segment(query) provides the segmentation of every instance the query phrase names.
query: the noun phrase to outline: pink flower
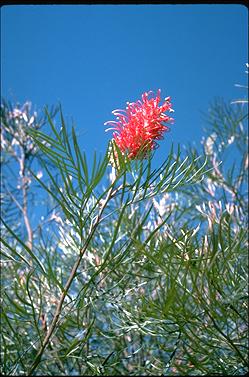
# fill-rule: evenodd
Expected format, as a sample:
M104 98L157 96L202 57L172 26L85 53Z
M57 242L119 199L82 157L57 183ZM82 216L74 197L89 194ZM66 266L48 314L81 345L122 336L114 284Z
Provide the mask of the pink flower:
M171 108L170 97L166 98L163 104L159 107L161 89L159 89L156 97L148 98L153 92L145 92L142 96L142 101L139 100L133 103L127 103L126 110L115 110L112 112L116 117L116 121L109 121L104 124L112 124L113 126L105 131L114 130L113 137L117 145L123 154L127 154L129 159L146 158L149 151L154 150L158 145L156 141L163 139L163 133L169 130L169 127L162 123L172 123L174 119L164 113L167 111L174 112Z

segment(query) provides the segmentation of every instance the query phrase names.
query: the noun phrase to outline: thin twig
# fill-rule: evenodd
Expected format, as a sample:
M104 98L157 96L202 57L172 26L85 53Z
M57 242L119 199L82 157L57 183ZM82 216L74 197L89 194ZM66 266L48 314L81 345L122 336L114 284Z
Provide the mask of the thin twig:
M33 233L29 219L28 214L28 200L27 202L28 187L27 176L25 175L26 167L26 157L24 151L22 151L22 155L19 159L20 171L20 175L22 179L22 183L23 203L23 212L22 210L25 225L27 232L28 237L27 244L27 245L31 251L32 250L33 242Z

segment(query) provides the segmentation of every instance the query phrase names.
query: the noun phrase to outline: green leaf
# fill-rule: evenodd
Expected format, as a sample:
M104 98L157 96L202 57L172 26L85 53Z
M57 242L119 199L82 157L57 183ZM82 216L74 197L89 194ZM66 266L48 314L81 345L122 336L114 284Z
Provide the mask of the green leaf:
M17 241L27 252L31 257L37 264L40 268L42 272L46 275L46 271L43 265L36 255L34 254L30 248L28 248L26 244L17 236L5 222L2 218L1 220L2 222L6 228L13 237L13 238L17 240ZM20 254L19 255L21 258Z

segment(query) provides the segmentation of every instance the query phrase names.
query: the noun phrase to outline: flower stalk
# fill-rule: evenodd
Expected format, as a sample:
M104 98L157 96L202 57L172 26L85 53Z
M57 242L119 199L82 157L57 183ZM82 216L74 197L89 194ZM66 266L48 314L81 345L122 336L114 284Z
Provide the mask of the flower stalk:
M66 283L63 291L57 306L55 314L46 336L44 339L42 344L35 358L33 363L29 369L28 376L32 375L35 370L39 364L44 351L50 340L50 339L54 332L59 319L61 314L63 304L66 297L68 293L70 287L73 281L81 261L94 234L101 220L103 212L109 201L112 197L114 193L113 184L108 192L106 197L103 202L93 226L92 227L88 237L86 240L84 245L80 251L80 253L73 267L69 277Z

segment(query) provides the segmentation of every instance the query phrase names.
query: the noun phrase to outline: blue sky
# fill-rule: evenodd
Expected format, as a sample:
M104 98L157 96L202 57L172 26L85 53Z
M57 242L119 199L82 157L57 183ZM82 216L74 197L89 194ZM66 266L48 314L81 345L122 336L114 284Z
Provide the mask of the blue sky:
M144 91L161 89L163 98L171 95L174 111L175 123L160 145L157 156L167 155L172 142L184 144L193 141L199 142L203 133L204 120L200 112L207 112L211 101L216 97L223 97L226 101L245 96L243 89L234 87L236 83L245 84L247 77L245 72L248 55L247 45L248 11L244 5L203 5L50 5L4 6L1 11L2 96L14 102L23 102L29 99L40 112L46 104L51 105L61 103L65 117L70 122L72 118L76 124L81 147L90 157L94 150L104 152L111 133L105 133L104 122L114 119L111 113L113 109L125 107L127 101L132 102L138 99Z

